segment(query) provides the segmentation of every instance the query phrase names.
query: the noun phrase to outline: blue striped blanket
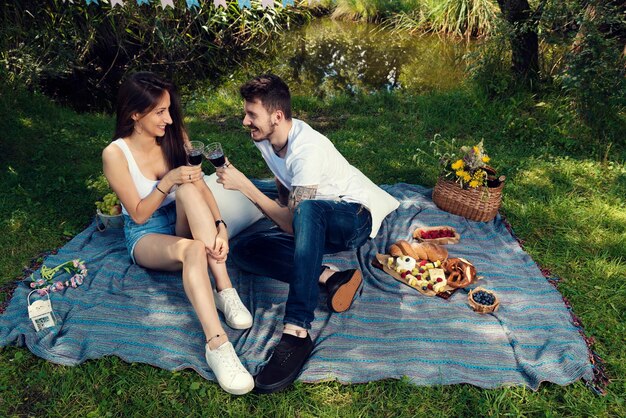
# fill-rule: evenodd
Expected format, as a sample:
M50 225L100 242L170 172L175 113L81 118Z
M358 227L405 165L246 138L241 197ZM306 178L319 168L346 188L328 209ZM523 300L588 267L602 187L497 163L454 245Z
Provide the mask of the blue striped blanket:
M307 383L337 379L344 384L405 377L416 385L468 383L485 388L521 384L536 389L542 381L565 385L581 378L593 380L593 369L588 357L588 349L558 291L547 281L529 255L524 252L499 216L491 223L477 223L439 210L430 199L430 190L413 185L382 186L401 201L399 209L387 217L376 239L370 241L355 253L344 253L327 256L325 260L343 268L360 266L364 274L364 285L352 308L343 314L332 314L327 310L322 293L312 330L315 348L299 379ZM128 362L142 362L169 370L191 368L207 379L215 379L204 360L204 339L201 327L183 290L180 274L150 271L129 263L121 229L109 229L101 234L93 224L44 262L50 266L78 257L86 261L90 273L82 286L52 294L52 304L60 324L36 333L27 315L28 281L20 283L5 313L0 316L0 346L12 345L25 346L37 356L58 364L71 365L108 355L115 355ZM500 298L501 306L495 314L479 315L471 310L467 301L467 289L458 290L449 300L424 296L371 265L372 259L399 239L408 239L417 226L452 225L461 235L461 243L447 246L451 257L464 257L474 263L481 278L478 284L494 291ZM275 280L240 272L234 265L229 265L229 272L243 300L255 317L250 330L238 331L225 327L238 354L249 371L255 375L268 359L272 348L280 338L287 286ZM262 227L264 220L251 228Z

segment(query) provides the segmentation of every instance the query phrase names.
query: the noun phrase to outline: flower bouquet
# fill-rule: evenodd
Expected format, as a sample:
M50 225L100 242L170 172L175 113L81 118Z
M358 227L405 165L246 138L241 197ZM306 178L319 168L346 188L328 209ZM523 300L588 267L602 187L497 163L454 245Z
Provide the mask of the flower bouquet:
M471 220L484 222L492 220L498 212L500 206L505 176L496 177L496 171L488 165L490 158L485 152L482 141L474 146L462 146L459 154L447 154L439 160L442 165L442 172L433 191L433 201L441 209L451 213L459 215Z
M495 176L495 170L486 164L490 161L490 157L486 153L483 146L483 141L471 147L467 146L461 147L461 155L455 158L453 161L449 158L442 158L441 163L443 167L442 174L445 178L457 182L463 189L472 188L476 188L487 185L488 176Z

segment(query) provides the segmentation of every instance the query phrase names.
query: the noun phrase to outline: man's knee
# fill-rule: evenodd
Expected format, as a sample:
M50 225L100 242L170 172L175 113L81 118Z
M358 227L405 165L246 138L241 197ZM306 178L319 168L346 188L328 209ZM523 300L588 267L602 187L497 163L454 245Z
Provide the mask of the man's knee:
M294 222L296 222L300 220L316 218L322 213L322 209L319 201L306 199L300 202L297 207L293 214Z
M242 267L246 265L245 260L249 259L253 254L253 247L255 246L255 242L254 238L250 237L249 239L242 239L238 240L231 245L229 252L229 257L237 266Z

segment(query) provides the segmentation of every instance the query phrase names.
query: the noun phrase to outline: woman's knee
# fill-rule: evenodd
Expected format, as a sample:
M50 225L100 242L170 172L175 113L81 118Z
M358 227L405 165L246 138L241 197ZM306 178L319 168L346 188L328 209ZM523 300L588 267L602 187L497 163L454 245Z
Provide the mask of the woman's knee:
M201 241L192 239L188 239L183 241L183 261L189 261L198 259L201 260L206 260L206 251L205 244Z
M176 201L187 200L191 200L200 198L201 196L198 188L191 183L186 183L180 185L176 190Z

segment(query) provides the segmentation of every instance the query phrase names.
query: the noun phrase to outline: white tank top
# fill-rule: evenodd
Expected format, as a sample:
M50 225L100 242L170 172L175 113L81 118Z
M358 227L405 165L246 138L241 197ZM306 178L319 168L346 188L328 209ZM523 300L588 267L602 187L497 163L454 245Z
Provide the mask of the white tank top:
M151 180L145 177L141 172L126 142L121 137L112 143L116 145L121 149L125 156L128 163L129 171L141 200L151 193L159 182L159 180ZM175 192L173 191L168 194L159 207L167 205L175 200ZM122 212L127 215L129 214L122 204Z

